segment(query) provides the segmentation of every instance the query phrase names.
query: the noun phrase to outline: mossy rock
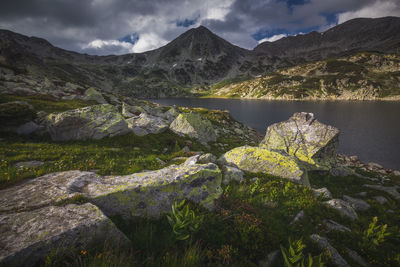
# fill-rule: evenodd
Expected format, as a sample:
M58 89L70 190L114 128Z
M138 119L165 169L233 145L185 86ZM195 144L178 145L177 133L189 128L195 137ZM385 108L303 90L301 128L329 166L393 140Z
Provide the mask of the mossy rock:
M288 179L303 184L308 185L307 173L303 169L303 168L296 158L286 154L284 152L274 151L265 148L246 146L237 147L227 152L221 157L220 161L225 164L231 165L232 164L245 171L256 173L260 172Z
M171 123L170 128L172 131L180 135L187 135L192 138L198 139L200 142L204 143L211 142L215 142L217 137L211 122L200 115L200 114L192 112L194 113L185 113L179 114L179 116Z

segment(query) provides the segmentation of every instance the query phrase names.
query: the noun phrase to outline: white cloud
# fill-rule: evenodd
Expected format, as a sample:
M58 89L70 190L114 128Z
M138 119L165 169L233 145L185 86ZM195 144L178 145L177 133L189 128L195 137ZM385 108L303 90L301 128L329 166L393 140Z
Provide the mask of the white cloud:
M288 36L287 34L277 34L279 35L274 35L270 37L266 38L264 38L258 41L259 44L263 42L269 41L267 42L273 42Z
M139 53L155 49L160 47L166 44L168 42L157 35L158 34L150 33L140 34L138 41L134 44L132 48L132 52L137 53Z
M354 18L364 17L367 18L374 18L386 16L400 16L400 6L399 2L392 1L386 0L377 0L372 4L355 11L346 12L338 14L338 22L339 24Z
M115 40L103 40L97 39L95 40L90 42L86 44L81 45L82 52L86 52L90 54L104 55L117 54L121 54L132 53L134 45L128 42L121 41Z

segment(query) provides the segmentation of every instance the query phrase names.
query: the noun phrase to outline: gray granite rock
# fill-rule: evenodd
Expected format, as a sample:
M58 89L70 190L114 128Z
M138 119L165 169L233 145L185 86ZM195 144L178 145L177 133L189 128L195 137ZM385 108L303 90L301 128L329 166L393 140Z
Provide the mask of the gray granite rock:
M355 220L358 218L357 214L351 205L347 202L343 200L339 199L332 199L323 203L332 208L338 211L341 215L349 217L351 220Z
M310 236L311 240L315 243L322 249L329 253L331 257L331 259L335 266L342 267L350 267L350 266L334 247L333 248L325 237L322 237L317 234L314 234Z
M357 211L365 211L369 209L370 207L370 205L365 201L361 199L355 198L345 195L344 194L343 198L346 202L350 203L351 206Z

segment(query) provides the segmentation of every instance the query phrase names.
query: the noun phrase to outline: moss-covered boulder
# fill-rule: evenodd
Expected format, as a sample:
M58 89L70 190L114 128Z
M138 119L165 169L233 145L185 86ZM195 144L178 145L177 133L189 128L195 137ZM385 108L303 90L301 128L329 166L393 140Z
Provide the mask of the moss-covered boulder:
M192 138L198 139L200 142L204 143L211 142L215 142L217 137L213 127L210 121L204 118L198 113L182 113L177 116L175 120L171 123L170 128L172 131L180 135L187 135Z
M209 209L213 209L215 200L219 198L222 192L221 185L222 175L217 165L211 163L205 164L196 164L198 157L191 157L184 164L171 166L155 171L136 173L131 175L102 177L92 172L72 171L53 173L4 189L0 191L0 213L20 212L27 211L41 207L63 203L76 199L84 199L96 205L108 216L117 215L127 218L138 216L148 216L157 217L164 212L170 212L171 206L174 200L186 198Z
M55 113L49 114L46 118L46 127L52 139L56 141L76 140L99 139L125 134L131 131L130 130L127 123L123 117L118 111L116 107L109 104L104 104L100 105L97 105L71 110L59 113Z
M30 211L15 213L0 214L0 266L35 266L41 259L43 263L47 255L61 256L60 254L70 254L73 250L78 251L97 247L102 248L106 244L114 249L125 247L129 247L130 242L126 236L94 205L89 203L81 205L51 206L40 208Z
M237 147L225 153L219 160L222 163L236 166L242 170L256 173L259 172L265 173L289 179L302 184L308 185L307 174L299 164L297 159L280 151L272 151L265 148L246 146Z
M104 98L103 95L94 88L92 87L91 87L86 90L84 95L82 98L83 100L88 101L95 101L100 104L107 104L107 102Z
M336 152L338 145L339 130L332 126L326 125L317 121L312 113L300 112L302 113L296 113L286 121L274 124L268 127L266 133L265 138L261 141L260 146L272 150L280 150L285 152L290 155L294 156L300 160L306 162L319 168L329 168L336 163Z
M194 164L189 161L189 164L174 165L155 171L134 174L126 176L110 177L105 177L101 183L91 183L86 188L88 196L91 202L98 206L107 216L119 215L127 219L139 216L154 217L158 217L163 213L169 213L171 210L171 205L175 199L188 199L210 210L214 209L214 202L219 198L222 193L221 183L222 179L221 172L217 165L211 163L205 164Z

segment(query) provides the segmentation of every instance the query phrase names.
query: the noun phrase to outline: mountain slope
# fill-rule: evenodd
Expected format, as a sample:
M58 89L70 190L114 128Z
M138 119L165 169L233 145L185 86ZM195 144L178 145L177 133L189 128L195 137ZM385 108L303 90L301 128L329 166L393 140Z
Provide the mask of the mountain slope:
M207 86L228 79L234 79L238 77L252 77L284 67L288 67L307 62L333 57L353 54L360 51L376 51L386 53L398 53L400 46L400 18L387 17L378 19L355 19L334 27L323 33L312 32L308 34L284 38L272 43L267 42L261 44L251 51L233 45L201 26L187 31L163 47L143 53L114 56L94 56L68 51L55 47L43 39L25 36L5 30L0 30L0 91L6 91L10 88L33 88L39 92L43 90L60 94L71 86L77 90L94 87L104 91L111 91L139 97L187 96L189 88Z
M251 80L230 84L220 87L215 87L211 94L215 96L253 98L274 99L332 99L355 100L369 100L381 98L394 99L400 99L400 55L396 54L388 54L366 53L365 52L349 56L335 59L331 58L326 60L303 64L289 68L284 68Z

